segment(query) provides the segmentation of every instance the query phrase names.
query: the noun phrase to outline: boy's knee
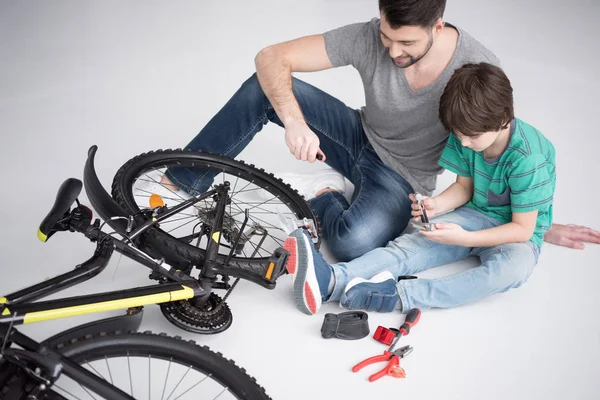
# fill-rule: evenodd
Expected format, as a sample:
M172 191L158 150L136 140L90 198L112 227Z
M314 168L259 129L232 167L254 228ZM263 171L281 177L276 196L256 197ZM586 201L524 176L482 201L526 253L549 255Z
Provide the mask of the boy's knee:
M534 267L534 263L519 262L508 258L505 263L499 271L500 278L497 282L499 288L503 291L513 288L517 288L524 284L529 279Z
M523 265L517 266L511 268L507 271L505 273L504 279L508 288L515 288L519 287L525 283L531 275L532 269L527 266Z

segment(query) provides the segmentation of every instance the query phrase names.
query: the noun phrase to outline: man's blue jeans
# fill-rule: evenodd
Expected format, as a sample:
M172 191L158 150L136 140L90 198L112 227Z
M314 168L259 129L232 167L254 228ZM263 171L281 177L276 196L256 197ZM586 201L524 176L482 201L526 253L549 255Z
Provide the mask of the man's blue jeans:
M293 92L303 112L306 122L319 138L321 150L325 153L327 164L342 174L356 186L350 205L341 193L328 192L309 201L321 221L323 236L333 254L340 260L351 260L375 248L382 246L402 233L411 218L409 194L413 189L407 181L384 164L372 148L364 132L359 111L350 108L340 101L313 86L294 78L293 83ZM270 121L284 127L259 84L257 77L253 74L234 95L185 148L216 153L234 158L248 145L255 135ZM210 186L214 175L200 172L192 173L187 170L170 169L166 176L178 186L200 192L206 191ZM287 149L280 149L287 154Z
M431 268L447 264L472 256L480 257L481 265L458 274L436 279L420 279L400 280L397 285L402 311L406 312L415 307L425 310L432 308L450 308L476 301L520 286L528 279L538 261L540 250L538 246L532 242L506 244L497 246L474 248L441 244L431 241L418 232L403 235L390 242L386 247L376 249L350 262L332 265L335 281L334 289L328 301L339 301L348 282L355 277L370 278L383 271L389 271L396 277L416 274ZM469 208L461 207L454 211L431 219L431 222L442 222L458 224L468 231L474 231L486 229L501 225L501 222Z

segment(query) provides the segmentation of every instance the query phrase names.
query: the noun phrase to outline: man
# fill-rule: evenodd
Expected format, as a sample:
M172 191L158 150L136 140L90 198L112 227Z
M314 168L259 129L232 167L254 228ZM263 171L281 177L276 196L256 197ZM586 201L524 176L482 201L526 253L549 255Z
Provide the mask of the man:
M321 34L304 37L265 48L256 57L256 72L186 147L236 157L269 120L284 127L286 144L297 159L314 162L317 156L356 185L352 200L349 204L343 195L343 180L340 175L328 173L305 182L304 193L321 220L324 238L333 254L341 261L351 260L375 248L382 246L402 233L411 218L409 193L418 192L428 195L435 189L436 177L443 171L437 164L449 134L438 118L439 98L453 71L466 63L486 62L499 65L496 56L466 32L443 21L445 0L379 0L380 19L346 26ZM292 72L313 72L352 64L359 72L365 89L366 105L360 110L351 109L335 98L306 83L292 77ZM600 243L600 233L587 228L554 224L545 236L545 241L582 249L581 241ZM212 176L203 173L191 181L189 176L177 176L176 171L167 171L161 183L204 192L210 185Z

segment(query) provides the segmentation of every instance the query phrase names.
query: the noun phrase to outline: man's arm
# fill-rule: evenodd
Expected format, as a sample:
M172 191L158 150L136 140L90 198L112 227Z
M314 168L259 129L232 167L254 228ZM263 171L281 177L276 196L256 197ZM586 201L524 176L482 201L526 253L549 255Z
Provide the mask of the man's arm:
M600 244L600 232L588 227L570 224L566 225L560 224L552 224L549 230L544 234L544 241L561 246L582 250L585 248L584 242L598 244Z
M319 147L319 140L306 123L300 107L292 91L292 72L311 72L325 70L333 67L326 50L324 36L322 34L304 37L264 48L256 55L255 62L258 81L278 116L283 123L286 130L286 144L298 159L314 161Z

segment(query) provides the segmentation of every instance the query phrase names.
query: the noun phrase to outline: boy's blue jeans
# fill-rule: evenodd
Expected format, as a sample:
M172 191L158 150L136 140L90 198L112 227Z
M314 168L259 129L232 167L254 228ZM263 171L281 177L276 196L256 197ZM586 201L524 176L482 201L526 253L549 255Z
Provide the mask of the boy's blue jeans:
M359 112L324 92L298 79L293 79L293 90L308 124L319 138L321 150L325 153L327 164L342 174L356 186L350 205L342 194L329 192L311 200L311 205L321 221L323 236L333 254L340 260L351 260L375 248L380 247L401 234L411 219L409 195L413 190L410 184L398 174L383 164L371 146L364 132ZM234 95L185 148L211 152L235 158L250 142L268 121L283 126L259 84L257 77L253 74ZM166 173L169 179L184 190L203 192L209 188L214 176L203 170L171 169ZM288 149L282 148L281 152L288 153Z
M447 264L472 256L479 256L482 265L454 275L436 279L420 279L401 280L396 284L402 311L406 312L415 307L425 310L431 308L450 308L476 301L497 293L521 286L529 277L538 261L540 250L538 246L531 242L508 244L490 247L472 248L441 244L429 240L422 234L417 232L403 235L388 243L386 247L376 249L350 262L332 265L335 278L335 286L328 301L338 301L349 281L355 277L370 278L382 271L390 271L395 277L416 274L430 268ZM461 207L450 213L431 219L431 222L445 222L458 224L468 231L475 231L495 227L503 223L469 208Z

